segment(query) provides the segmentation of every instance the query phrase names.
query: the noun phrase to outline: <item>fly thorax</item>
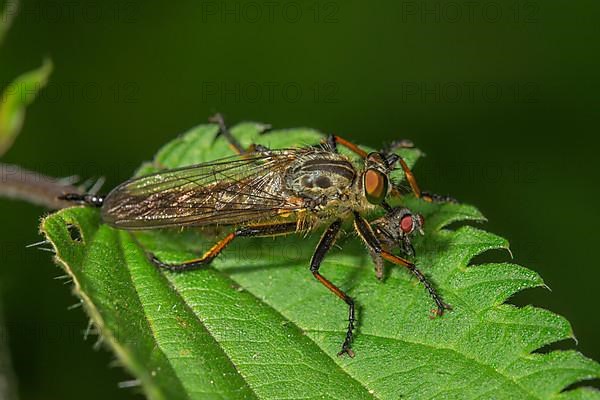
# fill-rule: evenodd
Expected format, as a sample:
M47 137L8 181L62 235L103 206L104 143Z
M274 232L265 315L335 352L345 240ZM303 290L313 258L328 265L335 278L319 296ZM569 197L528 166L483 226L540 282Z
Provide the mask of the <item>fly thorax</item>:
M287 188L300 197L315 199L323 199L327 201L335 199L339 199L340 193L347 193L352 186L356 176L356 172L352 164L341 156L336 154L326 155L321 153L317 157L308 155L297 160L286 170L285 180Z

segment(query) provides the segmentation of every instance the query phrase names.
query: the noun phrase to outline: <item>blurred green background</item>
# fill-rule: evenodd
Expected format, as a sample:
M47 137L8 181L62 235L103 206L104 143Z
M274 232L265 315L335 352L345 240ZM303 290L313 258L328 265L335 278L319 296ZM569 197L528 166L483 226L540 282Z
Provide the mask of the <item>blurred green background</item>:
M396 138L410 138L429 155L415 169L422 187L477 205L490 220L485 228L510 239L516 262L540 272L553 292L538 289L517 295L515 303L540 305L567 317L573 325L582 353L600 360L597 259L599 215L597 202L599 170L597 166L600 68L597 1L360 1L181 1L177 2L107 1L22 1L20 13L0 50L0 85L4 86L21 73L39 66L43 57L50 57L56 66L48 86L29 110L22 134L3 160L54 176L107 177L106 190L129 177L140 162L149 159L161 145L220 110L231 124L243 120L265 121L276 127L310 126L375 147ZM132 379L119 368L110 368L114 358L106 351L93 351L94 337L82 338L88 321L80 309L66 311L76 301L69 288L53 278L62 274L47 254L24 246L40 240L36 227L45 210L19 202L0 200L0 292L12 355L22 399L75 398L131 398L133 391L119 389L116 383Z

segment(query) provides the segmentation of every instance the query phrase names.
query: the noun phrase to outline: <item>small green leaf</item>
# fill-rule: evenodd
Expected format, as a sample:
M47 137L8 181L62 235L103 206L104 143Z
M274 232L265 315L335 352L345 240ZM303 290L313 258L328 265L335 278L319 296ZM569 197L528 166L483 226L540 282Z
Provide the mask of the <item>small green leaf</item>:
M454 204L431 204L407 196L401 201L425 216L426 235L415 242L417 265L431 278L454 310L440 318L429 319L432 303L423 287L404 270L389 266L385 283L375 279L370 257L352 232L341 239L322 265L322 273L357 300L359 324L353 346L356 358L337 357L346 326L347 306L315 281L307 266L320 234L260 239L237 239L208 269L180 274L160 272L147 259L144 251L151 251L167 262L183 261L202 253L227 231L224 227L205 231L183 230L152 231L133 234L103 225L97 210L86 208L65 209L42 220L42 230L55 247L57 260L73 279L77 296L106 341L152 399L247 399L316 398L351 399L489 399L600 399L600 392L584 388L561 392L575 382L600 377L600 365L574 351L532 352L550 343L574 337L567 320L546 310L529 306L520 308L504 303L514 292L543 285L542 279L533 271L507 262L470 266L474 256L490 250L508 249L507 240L469 225L451 229L451 223L470 221L481 222L485 219L473 206ZM201 125L163 147L153 162L144 164L137 174L209 161L232 153L214 125ZM265 125L244 122L231 130L245 147L254 142L275 148L319 143L323 136L311 129L279 130L261 135ZM421 154L416 150L401 150L411 166Z
M49 76L52 70L52 64L50 60L44 60L42 66L37 69L23 74L13 81L4 91L0 96L0 156L2 156L10 147L21 130L25 117L26 107L33 102L38 93L46 84Z

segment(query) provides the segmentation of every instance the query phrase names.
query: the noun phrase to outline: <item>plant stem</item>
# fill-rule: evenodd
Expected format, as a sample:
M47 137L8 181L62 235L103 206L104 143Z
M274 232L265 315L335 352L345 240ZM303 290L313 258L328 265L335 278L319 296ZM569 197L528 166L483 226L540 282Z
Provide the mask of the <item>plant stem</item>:
M27 202L45 207L51 209L62 209L73 205L71 203L57 199L59 196L66 193L81 193L82 189L72 185L73 179L62 179L50 177L39 173L27 170L15 165L0 163L0 197L22 200Z

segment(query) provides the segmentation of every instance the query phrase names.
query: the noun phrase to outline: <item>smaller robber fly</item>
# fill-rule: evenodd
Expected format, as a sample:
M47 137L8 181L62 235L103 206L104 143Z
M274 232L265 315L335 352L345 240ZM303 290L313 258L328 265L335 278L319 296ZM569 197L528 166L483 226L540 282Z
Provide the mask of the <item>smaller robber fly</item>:
M424 286L436 305L434 313L440 315L450 309L423 273L410 261L391 252L396 248L407 255L415 255L410 237L416 232L423 233L424 218L403 207L391 207L385 199L392 193L399 193L399 189L390 181L390 174L399 164L415 196L430 201L447 199L421 192L411 171L403 159L393 151L395 147L406 146L406 142L398 142L389 149L368 153L357 146L337 136L331 135L320 145L294 148L272 149L256 144L245 150L228 130L219 114L210 120L219 124L221 134L226 137L238 154L213 161L160 172L126 181L114 189L105 197L88 194L64 194L62 199L101 208L102 220L113 227L128 230L142 230L175 227L231 226L231 231L200 257L180 264L167 264L151 254L150 259L156 265L169 271L180 272L205 267L223 251L235 238L284 235L297 233L304 234L326 225L326 227L310 261L310 271L317 280L348 305L348 327L339 355L354 356L351 346L355 324L355 301L320 273L320 266L325 256L334 244L344 220L352 220L355 230L368 249L374 262L377 277L382 279L384 261L406 267ZM357 166L346 156L338 152L337 146L344 146L362 158L364 165ZM382 207L387 214L371 222L367 221L363 215Z

